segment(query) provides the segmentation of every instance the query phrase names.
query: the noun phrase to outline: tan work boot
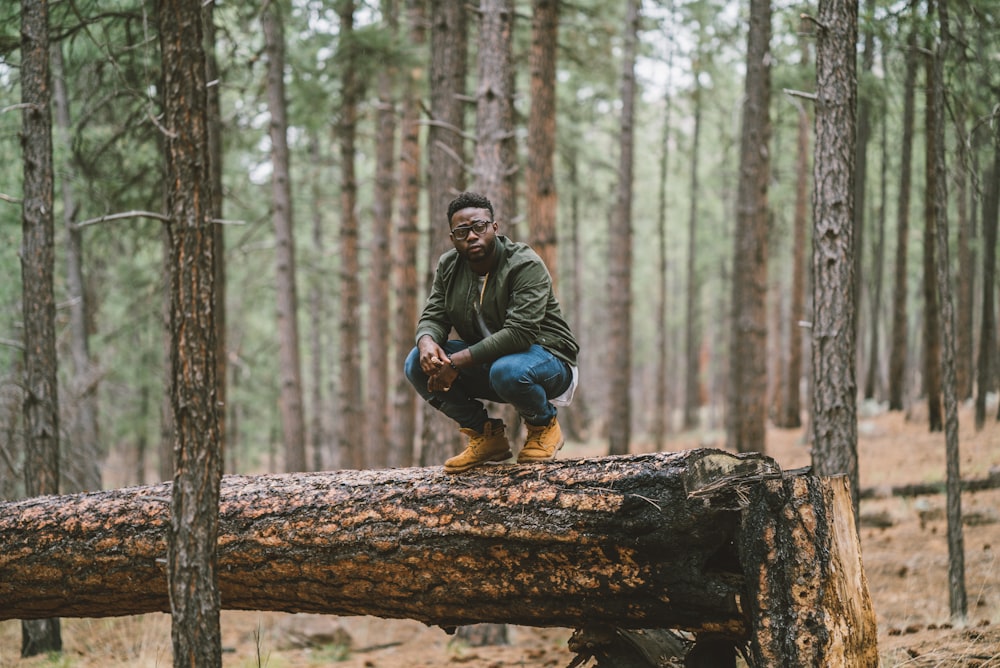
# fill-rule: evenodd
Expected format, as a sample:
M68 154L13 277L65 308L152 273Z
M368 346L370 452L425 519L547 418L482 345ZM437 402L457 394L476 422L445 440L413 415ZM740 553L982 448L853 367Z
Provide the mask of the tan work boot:
M539 461L553 460L557 451L563 447L564 439L557 418L554 417L548 425L536 426L526 424L528 436L524 446L517 458L518 463L525 463Z
M444 468L446 473L461 473L483 463L504 461L512 456L508 441L504 433L505 427L500 420L487 420L481 433L469 428L460 429L461 433L469 438L468 446L463 452L445 461Z

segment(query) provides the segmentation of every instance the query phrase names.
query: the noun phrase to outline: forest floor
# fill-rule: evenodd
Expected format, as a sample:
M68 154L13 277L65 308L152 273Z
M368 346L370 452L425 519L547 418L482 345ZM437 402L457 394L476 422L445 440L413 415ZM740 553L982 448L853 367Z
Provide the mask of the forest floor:
M903 498L885 496L861 502L863 561L878 622L879 651L882 667L1000 667L1000 490L963 494L965 565L968 615L966 623L952 623L949 611L945 495ZM344 668L429 668L440 666L480 668L568 666L574 655L567 649L570 629L511 627L507 646L469 647L456 642L441 629L412 621L258 612L223 611L222 620L225 668L305 668L334 665ZM48 666L83 668L163 667L172 665L169 616L160 614L133 617L62 620L63 655L20 660L20 624L16 621L0 622L0 668L42 668ZM942 481L945 474L945 435L928 432L925 416L862 410L859 414L859 458L862 488ZM1000 432L994 403L986 429L975 434L969 407L959 412L962 478L984 478L1000 467ZM810 451L803 439L804 430L769 430L767 450L786 470L809 464ZM722 446L722 433L702 432L674 436L670 450ZM567 458L600 454L600 444L569 443L560 456Z

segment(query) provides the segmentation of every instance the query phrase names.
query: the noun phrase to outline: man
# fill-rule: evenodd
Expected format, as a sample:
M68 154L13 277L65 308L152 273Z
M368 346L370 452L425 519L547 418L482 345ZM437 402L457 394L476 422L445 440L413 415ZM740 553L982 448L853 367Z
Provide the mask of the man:
M448 207L448 221L454 249L444 253L438 262L431 291L417 325L416 345L405 361L405 374L425 401L457 422L461 433L469 439L466 450L445 462L445 472L458 473L488 462L504 461L512 456L503 421L489 418L481 399L514 405L527 427L527 439L516 460L520 463L551 460L564 443L554 402L568 403L576 384L577 343L561 312L553 291L551 278L541 258L529 247L498 234L492 203L483 195L466 192L454 199ZM459 339L447 340L453 327Z

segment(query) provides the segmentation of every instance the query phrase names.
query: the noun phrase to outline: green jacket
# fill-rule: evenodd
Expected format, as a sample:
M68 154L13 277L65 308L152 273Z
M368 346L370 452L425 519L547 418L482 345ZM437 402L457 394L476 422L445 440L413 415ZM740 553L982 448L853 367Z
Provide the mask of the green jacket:
M527 350L530 345L539 344L574 367L577 363L578 344L561 313L559 304L554 295L551 278L542 260L528 245L496 236L496 251L499 255L497 267L486 277L485 286L455 249L449 250L440 257L429 296L417 325L416 340L427 334L440 344L444 344L453 326L461 340L470 344L469 352L476 363L489 363L504 355Z

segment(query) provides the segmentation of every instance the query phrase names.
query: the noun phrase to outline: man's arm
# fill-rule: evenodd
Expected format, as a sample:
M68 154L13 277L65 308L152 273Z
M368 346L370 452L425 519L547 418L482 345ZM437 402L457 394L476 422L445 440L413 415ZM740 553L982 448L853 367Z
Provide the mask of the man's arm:
M443 261L442 257L437 266L432 284L431 290L417 323L415 339L418 346L421 338L428 335L439 344L443 343L452 327L450 320L447 314L445 300L445 287Z

